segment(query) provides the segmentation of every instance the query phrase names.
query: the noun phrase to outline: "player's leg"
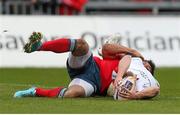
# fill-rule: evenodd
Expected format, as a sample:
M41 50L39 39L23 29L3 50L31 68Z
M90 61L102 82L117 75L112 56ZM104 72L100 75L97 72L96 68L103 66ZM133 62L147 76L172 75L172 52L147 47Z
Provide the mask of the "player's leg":
M121 45L121 42L123 38L120 34L116 34L112 35L108 37L106 42L104 42L106 43L101 46L103 47L98 50L98 54L104 58L105 59L120 59L126 54L131 54L136 57L141 57L143 60L143 56L137 51L131 48L129 48L125 46Z
M88 51L89 47L86 41L82 39L74 39L64 38L60 38L62 39L58 39L50 41L44 42L40 48L39 51L52 51L56 53L61 53L71 51L74 56L81 56L85 55Z
M51 89L37 88L35 88L34 94L31 96L36 96L43 97L62 97L67 98L82 97L86 97L90 96L94 93L94 89L92 85L89 83L81 79L77 78L73 79L75 80L72 80L68 87L69 88L59 87ZM32 95L28 95L30 96Z
M85 97L85 92L83 88L84 87L82 87L78 85L72 85L74 86L70 86L64 94L64 96L62 97L66 98L70 98L81 97Z
M69 98L80 97L84 97L92 95L94 93L94 89L92 85L85 81L80 79L75 79L70 83L68 88L60 87L49 89L41 88L37 87L39 88L32 87L34 88L30 88L26 90L17 91L14 95L15 98L30 97L44 97L55 98L60 97Z
M43 43L41 42L42 36L42 34L40 33L35 32L30 36L29 41L25 46L24 49L25 52L30 53L36 51L51 51L57 53L61 53L70 51L74 53L72 54L76 56L81 56L86 54L88 51L89 47L85 40L81 39L76 39L62 38L49 41L47 41Z
M95 87L98 87L94 84L98 84L100 82L99 77L99 70L96 64L93 59L92 54L92 53L89 49L89 47L85 40L81 39L78 39L77 42L74 52L70 53L69 57L67 61L67 68L69 75L72 80L70 84L68 89L64 95L64 97L83 97L90 96L97 91Z
M86 89L86 87L90 87L92 85L90 84L85 81L81 79L75 77L79 77L82 76L82 73L86 73L86 70L85 65L87 61L90 57L92 55L90 51L86 54L81 56L75 56L77 55L81 55L80 51L76 49L74 53L70 53L69 56L68 60L67 61L67 69L71 79L72 79L71 83L70 83L68 88L64 95L64 97L80 97L91 96L85 92L87 92L90 90ZM83 68L85 69L80 69L78 68ZM86 75L83 76L86 77Z
M41 44L43 45L37 50L42 51L51 51L57 53L61 53L71 51L75 50L74 49L76 44L76 40L75 39L63 38L58 38L60 39L50 40L52 41L47 41Z
M63 97L64 92L68 89L64 87L58 87L56 88L48 89L40 88L36 88L36 96L43 97L58 97L62 95Z
M37 33L35 32L30 36L29 41L24 47L24 51L27 53L30 53L36 51L51 51L57 53L61 53L69 51L73 51L74 48L76 43L76 40L74 39L63 38L49 41L47 41L43 43L41 42L42 36L42 34L41 33Z
M89 49L89 47L86 41L82 39L58 39L56 40L47 42L43 44L40 50L44 50L46 51L50 49L51 52L53 48L57 48L53 50L53 52L60 53L62 52L61 48L64 44L64 46L68 46L64 51L68 51L68 47L70 47L69 48L71 52L68 59L67 64L69 73L73 76L72 74L76 74L77 77L79 74L79 68L83 68L87 61L92 55L92 54ZM81 97L90 96L93 92L94 94L94 89L92 85L87 82L83 80L75 79L71 78L73 79L69 86L67 90L63 95L63 97ZM67 42L65 44L65 40L68 41L70 41L69 43ZM73 68L73 73L72 73L71 69L72 70ZM85 72L83 69L80 73L84 71Z
M88 97L92 95L93 93L94 95L95 90L93 86L91 84L84 80L79 78L74 78L76 79L73 79L69 85L69 86L66 92L65 92L63 97L67 98L82 97Z
M32 88L30 88L26 90L17 91L14 95L15 98L28 97L38 97L36 96L41 97L57 97L61 94L65 94L64 93L66 90L67 89L63 87L59 87L50 89L41 88L37 87L38 88L34 87Z
M112 44L106 43L108 44L104 44L102 48L102 57L106 59L122 59L120 58L126 54L130 54L135 57L139 57L143 59L144 59L143 57L138 51L131 48L129 48L119 44Z

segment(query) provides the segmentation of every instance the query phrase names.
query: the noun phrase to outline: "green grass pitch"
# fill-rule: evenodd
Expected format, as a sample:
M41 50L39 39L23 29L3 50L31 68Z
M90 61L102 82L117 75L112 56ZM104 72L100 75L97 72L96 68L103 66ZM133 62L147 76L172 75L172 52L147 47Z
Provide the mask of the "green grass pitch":
M180 113L180 68L158 68L156 72L156 76L160 83L161 87L161 92L159 96L151 100L118 101L114 101L111 97L94 97L86 98L64 99L52 98L32 97L17 99L13 98L13 94L18 90L26 89L32 86L38 86L48 88L59 86L67 86L68 82L70 81L66 70L62 68L48 68L44 69L40 68L0 68L0 113L59 113L73 113L77 114L84 113L90 113L94 114L95 113L99 114L112 113L160 113L158 114L165 113Z

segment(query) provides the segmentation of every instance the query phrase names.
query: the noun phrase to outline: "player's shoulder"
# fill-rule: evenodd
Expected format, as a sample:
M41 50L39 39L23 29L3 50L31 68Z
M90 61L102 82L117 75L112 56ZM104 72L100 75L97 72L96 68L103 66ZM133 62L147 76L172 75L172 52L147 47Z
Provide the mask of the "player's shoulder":
M144 61L139 57L132 57L131 61L133 62L137 62L142 63Z
M132 57L133 60L141 60L141 61L143 60L139 57Z

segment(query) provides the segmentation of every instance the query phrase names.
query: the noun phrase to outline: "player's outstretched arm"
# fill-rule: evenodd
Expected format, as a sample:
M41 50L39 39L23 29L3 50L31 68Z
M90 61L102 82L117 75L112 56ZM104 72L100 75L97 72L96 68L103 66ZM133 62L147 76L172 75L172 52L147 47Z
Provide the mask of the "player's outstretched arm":
M125 74L126 74L131 62L131 56L130 55L126 55L119 61L118 68L117 77L115 78L115 82L114 83L116 84L114 84L116 88L118 83L122 78Z
M149 99L154 97L158 95L160 91L160 88L158 87L149 87L147 88L146 88L139 92L134 92L136 91L131 92L127 90L127 93L120 93L120 96L125 97L123 98L134 99Z
M147 88L141 91L136 93L137 97L137 99L149 99L154 97L159 94L160 90L160 88L158 87L151 87Z
M129 54L133 56L134 57L140 57L143 61L144 59L144 58L141 53L136 50L135 50L131 48L126 47L118 44L111 44L107 43L103 45L102 50L102 57L105 59L121 59L124 55Z

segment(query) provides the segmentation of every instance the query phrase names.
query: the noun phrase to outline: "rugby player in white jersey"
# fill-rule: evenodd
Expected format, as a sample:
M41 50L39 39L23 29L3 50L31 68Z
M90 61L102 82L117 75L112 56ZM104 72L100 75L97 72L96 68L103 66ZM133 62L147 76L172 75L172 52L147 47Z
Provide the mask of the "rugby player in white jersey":
M124 76L128 76L127 75L126 73L130 73L130 76L132 76L136 77L135 82L135 88L131 91L127 90L124 86L123 89L127 91L123 92L120 91L118 94L120 98L121 97L129 99L147 99L152 98L158 95L160 91L160 86L158 82L153 75L154 75L154 71L155 67L154 63L150 60L145 60L143 56L139 53L137 53L137 56L133 57L130 55L122 55L121 50L121 49L123 46L118 43L119 39L121 39L121 37L119 36L112 36L107 43L103 45L102 52L102 56L103 58L114 59L120 58L121 60L121 64L119 64L119 69L122 71L118 71L118 74L115 79L114 84L114 88L113 91L115 91L115 88L119 88L117 86L119 82L123 79ZM114 94L114 92L110 94ZM112 86L113 86L113 85L109 85Z

